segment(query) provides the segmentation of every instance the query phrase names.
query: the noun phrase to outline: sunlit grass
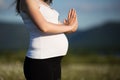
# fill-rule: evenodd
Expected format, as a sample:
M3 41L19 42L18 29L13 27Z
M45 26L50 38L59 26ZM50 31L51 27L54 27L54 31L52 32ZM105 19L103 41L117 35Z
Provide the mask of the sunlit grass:
M0 80L25 80L24 77L22 68L22 64L18 62L14 63L2 64L0 62Z
M112 66L106 65L87 65L73 64L69 64L71 65L66 65L64 66L63 64L62 71L62 80L119 80L120 78L120 68L119 68L120 66L116 65ZM6 64L0 64L0 80L25 80L23 73L23 71L22 64L18 62L14 63Z
M72 55L70 54L65 57L64 58L62 62L62 80L120 80L120 71L119 58L114 57L110 56L105 56L89 55L84 56L76 55ZM25 80L23 72L23 64L24 58L26 51L19 51L13 52L7 51L5 52L1 52L0 55L0 80Z
M120 67L119 69L120 66L116 65L112 66L106 65L89 65L91 64L87 65L73 64L66 66L63 67L63 72L62 77L63 75L63 80L119 80L120 78L119 74L120 76Z

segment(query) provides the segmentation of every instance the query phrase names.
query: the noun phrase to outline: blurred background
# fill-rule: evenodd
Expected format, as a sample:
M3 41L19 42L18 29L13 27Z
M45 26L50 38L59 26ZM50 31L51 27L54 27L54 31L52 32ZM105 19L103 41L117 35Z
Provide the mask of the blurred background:
M66 18L69 11L69 9L74 8L76 9L79 23L79 27L78 31L72 34L67 34L67 36L69 40L69 49L68 54L63 60L62 76L63 80L120 80L120 49L120 0L67 0L53 0L53 4L51 6L57 10L60 14L59 19L62 23L65 18ZM29 34L25 27L21 18L19 14L18 16L15 9L15 4L13 4L15 0L0 0L0 80L24 80L24 77L22 67L24 61L24 57L26 53L28 47L29 41Z

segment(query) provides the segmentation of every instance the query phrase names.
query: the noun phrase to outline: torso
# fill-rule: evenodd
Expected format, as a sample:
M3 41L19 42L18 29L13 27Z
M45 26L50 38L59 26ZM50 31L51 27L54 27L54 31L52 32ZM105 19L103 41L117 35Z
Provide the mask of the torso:
M31 58L40 59L44 59L53 57L62 56L66 55L68 48L68 41L66 37L63 33L59 34L49 34L41 32L35 25L32 21L27 14L22 11L20 12L22 13L20 13L26 26L26 27L28 30L30 34L30 42L28 51L26 56ZM49 22L53 23L58 24L58 18L59 14L56 10L52 9L45 5L41 3L40 5L40 9L39 10L45 19ZM24 10L23 7L22 10Z

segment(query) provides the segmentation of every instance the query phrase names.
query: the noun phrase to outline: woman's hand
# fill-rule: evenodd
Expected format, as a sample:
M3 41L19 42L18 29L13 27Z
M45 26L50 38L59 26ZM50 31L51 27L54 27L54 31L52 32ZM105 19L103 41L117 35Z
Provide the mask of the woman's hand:
M76 11L73 9L71 9L68 14L68 18L64 20L64 24L67 25L74 27L73 28L71 31L65 33L71 33L76 31L78 27L78 23Z

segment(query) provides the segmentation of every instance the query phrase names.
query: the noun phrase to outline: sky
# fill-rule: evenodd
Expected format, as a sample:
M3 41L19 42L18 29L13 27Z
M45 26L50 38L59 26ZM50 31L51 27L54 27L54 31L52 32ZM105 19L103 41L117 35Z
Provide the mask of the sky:
M69 9L73 8L76 9L77 13L78 20L79 24L79 30L85 30L93 28L94 26L102 24L106 22L113 21L120 21L120 0L53 0L52 8L56 9L60 14L59 19L62 23L65 18L66 18L69 11ZM22 20L20 16L16 16L15 7L14 5L10 7L10 3L11 4L15 1L13 0L0 0L0 23L1 21L8 22L13 22L13 23L15 22L22 23Z

